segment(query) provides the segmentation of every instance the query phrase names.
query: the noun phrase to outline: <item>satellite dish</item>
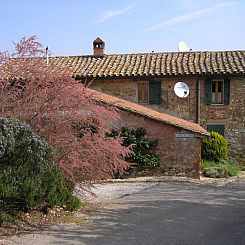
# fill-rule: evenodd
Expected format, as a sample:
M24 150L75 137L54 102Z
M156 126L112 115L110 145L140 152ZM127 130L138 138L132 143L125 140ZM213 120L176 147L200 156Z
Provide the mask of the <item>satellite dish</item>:
M187 84L183 82L177 82L174 87L174 91L177 97L182 98L184 98L188 96L189 94L189 88Z
M183 41L179 41L178 46L178 47L179 52L189 52L190 50L190 49L187 44Z

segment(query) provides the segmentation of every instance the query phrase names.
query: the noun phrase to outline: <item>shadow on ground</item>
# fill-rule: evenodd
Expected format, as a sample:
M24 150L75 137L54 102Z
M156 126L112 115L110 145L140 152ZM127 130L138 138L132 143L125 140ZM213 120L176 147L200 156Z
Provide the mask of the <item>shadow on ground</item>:
M245 244L245 184L232 184L223 187L211 186L205 186L196 184L184 183L162 183L150 189L124 197L115 201L106 208L97 212L90 214L89 220L83 226L67 225L57 226L50 230L44 231L42 233L36 232L33 236L29 235L20 239L13 238L5 244L85 244L99 245L144 244L196 244L200 245L213 244L218 245Z

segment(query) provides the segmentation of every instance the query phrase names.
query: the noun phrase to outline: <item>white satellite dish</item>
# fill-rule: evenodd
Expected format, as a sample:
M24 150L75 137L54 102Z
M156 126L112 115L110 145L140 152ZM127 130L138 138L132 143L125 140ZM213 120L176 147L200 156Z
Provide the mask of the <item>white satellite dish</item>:
M180 98L184 98L188 96L189 94L189 88L187 84L183 82L177 82L174 87L174 91L177 97L178 96Z
M178 47L179 52L189 52L190 50L190 49L187 44L183 41L179 41L178 46Z

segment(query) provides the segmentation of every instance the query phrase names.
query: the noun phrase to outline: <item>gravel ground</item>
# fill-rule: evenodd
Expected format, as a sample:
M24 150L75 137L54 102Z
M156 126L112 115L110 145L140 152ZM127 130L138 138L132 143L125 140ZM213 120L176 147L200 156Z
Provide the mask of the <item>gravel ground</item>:
M158 182L111 182L107 183L99 184L94 185L94 186L91 190L91 191L94 195L87 193L81 197L81 198L93 203L107 203L112 201L113 200L121 198L127 195L129 195L152 187L158 184ZM76 191L76 193L79 193L80 189L79 190L79 186L77 186Z
M123 197L123 196L142 191L142 190L150 188L156 185L160 182L185 182L203 184L203 185L212 184L218 186L223 186L233 182L245 181L245 170L237 176L232 177L228 178L222 178L216 179L203 177L199 180L200 179L195 179L184 177L163 176L161 177L143 177L124 179L114 179L108 180L101 184L95 184L91 191L94 195L87 193L84 197L84 193L81 198L94 203L107 203L119 198ZM77 185L76 190L77 195L79 196L80 189Z

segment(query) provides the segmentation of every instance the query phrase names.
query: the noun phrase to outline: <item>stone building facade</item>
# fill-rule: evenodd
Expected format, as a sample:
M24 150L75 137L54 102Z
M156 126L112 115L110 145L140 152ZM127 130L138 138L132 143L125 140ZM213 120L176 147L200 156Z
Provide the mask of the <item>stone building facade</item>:
M90 90L92 97L105 103L115 105L119 110L120 117L117 122L113 121L111 128L119 130L123 127L134 129L141 127L145 128L147 131L147 138L154 140L158 140L158 145L155 152L158 153L160 157L160 166L158 170L161 174L166 175L188 176L194 178L200 178L201 147L201 137L207 136L208 132L197 124L175 117L169 115L164 113L160 113L156 111L134 103L120 99L120 100L116 97L112 96L96 91Z
M245 77L236 76L230 78L230 100L228 105L220 104L215 104L207 105L205 101L205 86L206 78L190 77L183 77L177 78L157 78L157 81L161 81L161 97L159 103L140 103L138 100L138 82L147 81L147 78L137 79L120 78L116 79L96 79L91 85L92 88L102 92L110 94L129 101L141 104L152 109L194 122L198 123L203 127L209 130L216 130L222 134L227 138L231 155L235 156L239 160L243 161L245 157ZM178 98L174 92L174 85L183 80L188 86L190 90L189 96L185 98ZM199 94L199 103L197 102L198 98L198 92ZM148 78L150 81L153 78Z
M114 54L108 55L104 53L105 43L98 37L93 43L94 54L85 56L53 57L50 58L50 64L69 68L77 79L81 80L81 82L90 84L91 88L133 102L138 103L146 107L197 123L209 131L216 131L224 135L228 140L231 155L235 156L240 161L245 163L245 51L203 51L150 53L132 54ZM177 82L184 82L189 88L189 95L183 98L177 97L174 88Z

